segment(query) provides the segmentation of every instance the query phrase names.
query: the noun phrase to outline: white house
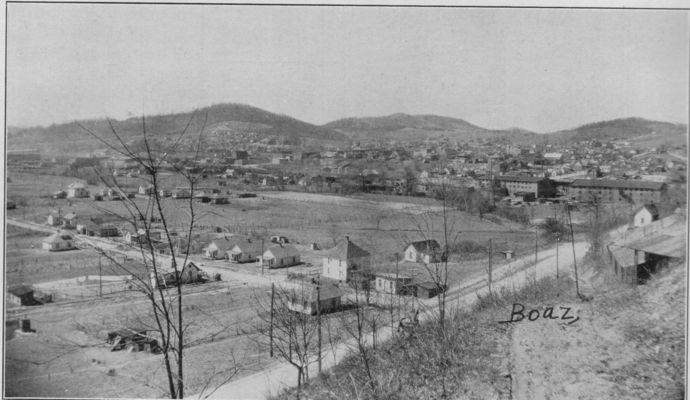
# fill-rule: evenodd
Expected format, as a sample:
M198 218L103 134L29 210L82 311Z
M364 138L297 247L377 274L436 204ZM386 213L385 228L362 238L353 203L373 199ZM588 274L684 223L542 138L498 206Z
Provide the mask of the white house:
M353 271L370 267L370 253L351 242L347 236L346 240L341 242L334 248L327 252L323 259L322 276L328 278L345 282L351 278Z
M231 240L231 238L227 237L215 238L204 250L204 253L207 258L214 259L228 259L229 257L228 252L233 249L233 248L237 242L236 238Z
M633 218L633 226L637 227L641 227L650 224L650 223L659 219L659 212L654 204L646 204L635 212Z
M73 182L68 186L67 195L68 198L84 198L89 197L89 193L85 186L82 184L78 182Z
M258 261L262 254L262 247L263 247L261 243L254 243L248 241L239 243L232 247L232 248L229 252L229 256L232 262L240 263L245 262L251 262Z
M271 247L264 252L262 257L263 265L269 268L273 268L286 267L298 264L301 262L300 255L297 249L291 245L281 245L277 246Z
M376 291L384 293L396 294L400 294L404 287L405 286L410 284L413 280L409 276L392 273L380 273L376 275L376 279L375 283Z
M292 311L303 313L310 315L315 315L317 310L321 313L325 313L337 310L340 306L343 293L336 286L325 284L320 285L312 285L294 291L288 300L288 309ZM317 306L318 299L318 308Z
M63 232L58 232L46 238L42 241L42 249L50 251L60 251L67 250L76 249L74 238L71 234Z
M419 262L427 264L441 261L443 256L440 244L435 240L431 239L431 240L416 241L409 244L406 248L404 254L404 260L414 262Z

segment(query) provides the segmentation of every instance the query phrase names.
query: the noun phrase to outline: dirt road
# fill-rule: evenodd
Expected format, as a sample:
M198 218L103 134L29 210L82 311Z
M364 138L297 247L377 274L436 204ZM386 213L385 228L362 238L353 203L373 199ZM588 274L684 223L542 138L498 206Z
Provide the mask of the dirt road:
M285 362L281 362L272 367L222 386L212 393L204 393L187 396L191 398L234 399L264 399L296 384L296 372L293 366ZM536 275L539 278L556 274L556 252L555 248L541 252L535 269L533 255L516 259L513 263L497 268L493 286L494 290L503 287L513 289L521 286ZM448 308L470 306L477 300L477 293L485 293L489 290L484 277L478 277L450 291L448 301ZM347 356L354 347L355 341L351 340L338 345L333 349L328 349L323 353L322 366L323 370L328 370ZM559 267L564 271L571 271L573 263L573 256L572 247L560 246L558 257ZM437 299L430 299L422 303L420 318L422 321L433 318ZM385 327L377 331L377 341L381 342L389 339L392 333L390 327ZM583 242L578 242L575 246L575 254L579 260L584 255L588 246ZM317 365L310 365L310 376L317 376ZM366 340L371 341L371 334Z

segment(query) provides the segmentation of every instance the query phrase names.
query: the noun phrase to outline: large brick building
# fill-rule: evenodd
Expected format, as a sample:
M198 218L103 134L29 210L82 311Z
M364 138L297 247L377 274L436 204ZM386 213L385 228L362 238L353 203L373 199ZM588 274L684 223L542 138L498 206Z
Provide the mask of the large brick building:
M570 186L568 195L571 199L579 201L591 201L597 199L602 202L607 203L617 203L619 202L641 204L650 203L660 203L665 194L667 189L667 184L660 182L634 180L612 180L576 179Z
M502 175L498 175L493 178L495 183L506 189L511 196L518 194L533 193L535 198L552 197L556 195L555 185L550 179L541 177L520 176Z

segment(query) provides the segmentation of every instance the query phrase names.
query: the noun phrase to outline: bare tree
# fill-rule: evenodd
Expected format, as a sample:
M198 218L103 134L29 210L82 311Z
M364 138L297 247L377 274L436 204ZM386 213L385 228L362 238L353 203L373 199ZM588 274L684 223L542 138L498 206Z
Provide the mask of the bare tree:
M147 132L146 118L142 117L142 140L135 144L126 141L109 119L110 132L105 135L99 134L80 124L80 127L116 153L132 161L142 173L141 179L148 187L148 197L144 200L129 195L128 190L113 174L96 170L101 181L108 189L122 198L121 203L127 215L122 216L104 207L99 207L102 212L116 216L129 225L138 239L123 250L108 249L98 244L94 245L95 249L118 269L132 276L132 284L149 299L153 321L151 325L160 340L160 345L167 377L168 395L172 398L183 398L185 394L184 365L185 333L186 328L183 316L183 294L180 282L182 270L187 264L191 240L187 240L183 260L175 258L176 251L174 226L182 227L188 238L192 237L197 217L194 201L194 195L198 178L180 162L171 163L167 156L179 150L181 143L189 141L187 136L194 118L192 114L185 127L171 146L163 147ZM188 219L175 221L166 208L166 200L163 196L164 183L162 173L165 165L189 186L184 209ZM206 122L205 117L199 127L199 135L191 141L194 155L191 164L195 164L199 157L202 135ZM117 253L139 257L141 268L134 268L117 257ZM166 274L174 284L170 289L166 283ZM160 239L154 238L152 234L157 230L162 233ZM161 254L169 252L170 258Z
M452 191L443 180L437 188L437 196L441 202L441 210L437 212L428 212L413 218L416 227L415 234L420 235L426 242L435 240L434 236L440 236L441 243L439 247L428 247L430 258L428 263L423 263L423 267L438 293L437 298L437 318L441 329L445 327L447 298L447 291L449 279L449 251L457 239L459 234L455 225L455 220L451 214L450 203ZM436 221L440 218L440 227Z
M298 388L309 379L309 366L321 357L314 343L318 334L318 328L317 319L311 315L311 308L297 310L309 297L304 290L283 288L275 285L271 300L259 296L256 300L259 322L254 328L258 334L257 338L263 346L270 347L271 352L295 367L297 371L297 384Z

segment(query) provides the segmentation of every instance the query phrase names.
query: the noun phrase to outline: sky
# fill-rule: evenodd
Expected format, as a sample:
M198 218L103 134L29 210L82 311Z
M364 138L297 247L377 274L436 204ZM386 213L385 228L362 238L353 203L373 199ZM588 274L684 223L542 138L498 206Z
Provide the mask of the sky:
M114 118L184 111L224 102L243 103L317 124L348 117L379 116L396 113L433 114L461 118L482 127L498 129L518 127L538 132L548 132L602 120L634 116L663 121L688 123L689 27L687 11L641 10L347 7L100 4L12 4L7 5L6 114L8 126L32 126L108 116Z

